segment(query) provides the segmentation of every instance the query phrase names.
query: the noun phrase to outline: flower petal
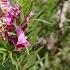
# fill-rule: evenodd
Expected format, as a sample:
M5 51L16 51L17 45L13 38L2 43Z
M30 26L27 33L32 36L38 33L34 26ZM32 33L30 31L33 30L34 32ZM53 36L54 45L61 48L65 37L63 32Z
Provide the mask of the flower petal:
M22 29L20 27L16 26L16 31L18 39L16 46L17 50L19 48L23 48L28 47L29 43L27 40L27 38L24 33Z

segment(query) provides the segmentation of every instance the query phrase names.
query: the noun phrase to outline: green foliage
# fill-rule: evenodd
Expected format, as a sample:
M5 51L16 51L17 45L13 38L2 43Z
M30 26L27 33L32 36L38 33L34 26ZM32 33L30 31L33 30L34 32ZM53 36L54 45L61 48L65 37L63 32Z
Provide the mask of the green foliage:
M10 0L11 4L15 4L16 3L20 5L21 7L20 21L20 23L22 23L25 17L29 15L30 11L33 11L34 12L34 16L32 17L28 23L27 31L26 35L27 34L28 39L30 43L30 45L27 49L23 49L23 51L19 52L15 52L17 51L13 50L13 46L11 45L7 42L3 40L0 40L0 70L70 70L70 15L69 17L70 13L70 8L67 12L66 17L66 21L64 25L64 30L65 34L63 35L62 36L59 32L58 23L56 19L57 15L56 17L57 10L57 6L59 6L58 1L59 0ZM40 38L43 37L44 37L47 42L47 39L53 34L56 41L55 45L52 50L48 50L48 46L46 45L49 43L43 44L43 40L42 42L39 42Z

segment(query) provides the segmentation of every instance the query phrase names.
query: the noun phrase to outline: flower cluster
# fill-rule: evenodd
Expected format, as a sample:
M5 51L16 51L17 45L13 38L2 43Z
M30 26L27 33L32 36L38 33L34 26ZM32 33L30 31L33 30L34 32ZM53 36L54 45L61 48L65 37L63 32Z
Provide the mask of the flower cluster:
M16 17L17 18L18 18L20 14L20 10L18 5L16 5L12 6L8 0L1 0L0 5L1 13L2 11L3 15L1 15L0 20L2 23L5 23L7 29L6 34L7 37L9 42L14 45L17 50L21 48L21 49L28 46L29 45L29 41L28 43L27 38L24 33L22 29L22 28L15 24ZM16 34L17 35L12 35L12 33L15 28ZM1 24L1 23L0 22L0 24Z

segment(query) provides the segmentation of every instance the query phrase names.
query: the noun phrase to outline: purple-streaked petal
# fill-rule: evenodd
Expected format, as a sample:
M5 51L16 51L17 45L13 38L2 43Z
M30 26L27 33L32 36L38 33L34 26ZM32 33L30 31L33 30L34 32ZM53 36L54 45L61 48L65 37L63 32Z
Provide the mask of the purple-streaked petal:
M23 31L20 27L16 26L16 31L18 40L16 46L16 48L23 48L28 46L29 44L28 40L27 42L27 37L25 35Z

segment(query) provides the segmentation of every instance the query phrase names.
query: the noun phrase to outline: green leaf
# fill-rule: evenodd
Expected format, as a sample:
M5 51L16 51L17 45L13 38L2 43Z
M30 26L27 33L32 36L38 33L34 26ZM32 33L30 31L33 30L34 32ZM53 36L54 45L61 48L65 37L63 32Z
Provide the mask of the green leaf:
M4 53L3 56L3 61L5 61L7 54L8 53Z
M18 65L13 56L13 54L10 50L9 52L9 56L11 60L11 62L15 65L17 70L18 70Z
M8 50L4 48L0 48L0 51L6 51Z

